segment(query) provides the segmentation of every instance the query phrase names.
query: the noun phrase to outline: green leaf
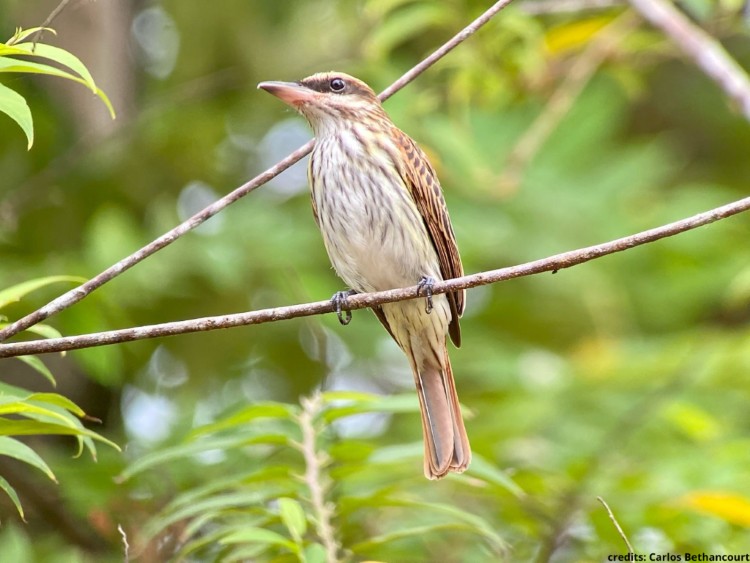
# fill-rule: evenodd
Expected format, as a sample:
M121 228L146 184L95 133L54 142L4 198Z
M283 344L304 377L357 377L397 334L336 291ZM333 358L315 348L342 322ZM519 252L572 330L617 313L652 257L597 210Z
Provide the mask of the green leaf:
M27 397L27 400L50 404L60 407L69 411L81 418L85 417L86 413L75 403L66 397L55 393L33 393Z
M350 549L355 552L367 551L384 544L401 539L411 537L422 537L428 534L449 530L465 532L474 532L473 528L467 524L457 523L440 523L438 524L419 526L408 528L402 528L370 537L365 541L352 545Z
M65 425L36 421L38 420L15 420L0 418L0 436L27 435L49 434L52 435L66 435L93 438L91 439L102 442L120 451L119 446L113 442L94 432L84 428L77 428Z
M313 543L306 546L304 552L304 561L307 563L326 563L328 559L325 547L318 543Z
M281 403L269 402L265 403L259 403L251 405L234 414L215 423L205 425L193 431L192 436L197 436L214 433L224 430L238 427L259 419L263 418L292 420L299 410L293 405Z
M29 107L24 97L13 90L0 83L0 111L6 114L20 126L24 133L27 139L27 149L31 148L33 144L33 118ZM0 300L0 308L3 304Z
M299 503L291 498L283 497L278 499L281 520L287 528L293 538L297 543L301 543L302 539L306 532L307 528L307 520L304 511Z
M49 325L43 324L38 324L24 329L28 332L33 333L46 338L59 338L63 336L58 330L53 327ZM66 354L63 351L62 354Z
M490 463L488 460L483 457L473 453L470 467L467 473L473 477L478 477L483 480L509 492L518 498L522 498L526 494L521 487L512 480L508 474Z
M266 529L255 527L247 527L247 528L236 531L226 536L219 541L223 544L240 543L262 543L272 545L278 545L286 548L291 551L296 553L298 549L297 545L280 534Z
M46 58L54 61L68 68L78 74L85 82L94 93L96 93L97 88L93 78L88 70L78 57L63 49L54 46L41 43L34 44L30 42L13 45L15 48L22 51L26 55Z
M65 282L84 283L87 279L77 276L58 275L35 279L20 283L0 291L0 309L11 303L19 301L28 294L38 289L51 284L61 282Z
M507 544L495 531L487 521L480 517L451 505L440 503L435 503L402 497L375 495L370 497L351 497L341 500L339 507L341 516L346 516L353 511L369 506L383 508L387 506L411 508L427 513L436 514L442 514L460 523L466 524L473 533L483 537L495 550L502 551L507 550Z
M410 443L397 444L392 446L386 446L376 449L369 458L369 461L373 463L384 464L396 462L401 463L407 459L424 456L424 444L421 442L412 442Z
M0 476L0 487L9 497L15 506L21 518L25 521L25 517L23 509L19 499L15 490L7 481L7 480Z
M220 449L233 450L247 445L260 444L283 445L290 443L288 437L282 434L265 434L251 437L244 435L220 438L202 439L197 441L168 448L154 452L137 460L127 468L116 478L118 482L122 482L143 471L157 465L183 458L190 457L209 450Z
M31 367L45 377L52 385L56 387L56 381L52 373L46 366L37 356L32 356L28 355L26 356L17 356L17 359L25 363Z
M104 92L96 86L93 87L82 78L71 73L48 65L31 61L22 61L5 57L0 57L0 72L41 74L63 78L79 83L91 89L105 104L110 114L114 119L115 113L110 101Z
M290 476L292 469L285 465L262 466L251 471L238 475L231 475L222 479L213 479L201 486L193 488L177 496L164 509L165 513L177 510L183 507L192 505L206 498L228 490L235 490L240 484L244 486L253 483L262 483L266 488L269 484L293 482Z
M15 73L41 74L65 78L88 86L83 79L67 71L42 63L31 61L21 60L5 57L0 57L0 72Z
M371 395L366 399L362 400L344 401L342 405L329 405L322 416L327 423L337 419L355 414L378 412L399 413L405 413L418 412L419 406L416 394L412 393L385 396ZM324 394L324 398L328 399L328 395Z
M42 406L31 403L26 399L10 396L0 395L0 415L9 415L7 414L27 416L37 415L46 420L58 421L75 429L77 421L72 415Z
M24 462L40 470L52 481L57 482L56 477L49 467L37 453L31 448L25 444L13 438L5 436L0 436L0 455L9 456Z
M51 34L56 35L56 31L52 28L44 27L33 27L26 29L17 29L16 33L5 43L8 45L14 45L19 42L23 41L32 35L38 32L43 31L53 33Z
M197 516L202 516L210 514L220 515L228 510L234 510L240 508L244 509L251 506L257 506L285 492L274 487L269 487L250 491L236 491L215 495L201 501L173 511L167 511L153 520L144 528L143 533L146 540L156 535L176 522L181 522Z

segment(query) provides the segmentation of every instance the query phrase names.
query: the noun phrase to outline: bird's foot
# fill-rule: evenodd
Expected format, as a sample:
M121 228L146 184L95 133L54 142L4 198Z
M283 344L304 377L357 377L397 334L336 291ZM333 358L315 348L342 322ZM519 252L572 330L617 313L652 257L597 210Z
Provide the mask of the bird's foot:
M417 287L417 296L420 296L423 292L426 298L425 313L430 314L433 309L433 300L432 302L433 293L432 289L435 283L435 279L429 276L423 276L420 280Z
M339 322L344 326L349 324L352 319L352 314L350 310L344 311L345 315L342 315L343 308L346 304L348 297L357 293L355 290L349 289L350 290L338 291L332 296L331 301L334 307Z

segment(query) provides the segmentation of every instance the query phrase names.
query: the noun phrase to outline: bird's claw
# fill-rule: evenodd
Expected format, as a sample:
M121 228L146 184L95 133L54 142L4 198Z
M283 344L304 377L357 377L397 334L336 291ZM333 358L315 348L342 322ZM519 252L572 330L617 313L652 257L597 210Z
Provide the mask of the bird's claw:
M352 318L352 314L350 310L343 311L346 314L342 316L343 305L344 307L349 296L356 294L356 291L349 289L351 290L339 291L332 296L331 301L333 303L337 317L340 323L345 326L351 322Z
M433 293L432 289L435 282L435 279L429 276L423 276L420 280L417 287L417 296L420 296L423 292L426 298L425 312L429 315L433 309L433 300L432 302Z

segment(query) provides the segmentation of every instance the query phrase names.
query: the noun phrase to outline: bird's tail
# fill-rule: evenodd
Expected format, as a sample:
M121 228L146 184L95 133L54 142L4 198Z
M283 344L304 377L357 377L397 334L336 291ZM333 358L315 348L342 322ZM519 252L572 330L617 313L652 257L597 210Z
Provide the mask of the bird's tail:
M427 479L440 479L452 471L460 473L466 469L471 459L470 447L461 413L450 362L446 351L442 366L427 365L419 367L413 364L416 385L420 402L425 448L424 471Z

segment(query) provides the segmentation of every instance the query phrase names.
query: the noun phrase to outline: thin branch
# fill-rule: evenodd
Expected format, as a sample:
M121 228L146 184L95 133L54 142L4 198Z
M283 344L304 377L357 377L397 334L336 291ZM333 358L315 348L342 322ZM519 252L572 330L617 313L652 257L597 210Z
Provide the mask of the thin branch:
M282 172L311 152L314 143L313 139L264 172L215 202L174 228L132 254L116 263L80 286L62 295L35 311L0 330L0 342L34 325L80 301L97 289L156 252L167 246L185 234ZM385 100L402 88L474 33L513 0L500 0L420 63L415 66L380 94L380 99Z
M634 554L634 550L626 535L620 525L609 506L606 502L601 496L597 496L597 500L603 505L607 512L609 517L620 536L626 544L629 554Z
M315 518L316 531L325 549L326 555L326 563L337 563L339 546L336 540L332 523L333 509L332 505L325 500L326 492L330 486L330 480L323 470L327 460L325 452L318 452L316 445L316 435L315 420L324 405L321 393L316 391L311 397L301 399L303 409L299 416L299 422L303 438L300 447L305 460L305 471L304 480L308 487L311 496L310 500Z
M45 28L49 27L54 20L65 8L70 1L71 0L61 0L59 4L56 6L39 27L42 28L35 35L32 45L32 51L35 51L36 46L43 36Z
M629 0L631 5L643 15L651 24L660 29L710 77L739 107L746 119L750 120L750 79L745 71L726 51L719 42L693 23L668 0Z
M22 355L57 352L173 335L272 322L333 312L334 308L330 301L315 302L235 314L209 317L75 336L4 344L0 344L0 359ZM605 243L571 251L519 265L474 274L435 283L433 290L435 294L480 286L550 271L555 272L610 254L622 251L697 228L734 215L750 210L750 197L665 225ZM416 298L418 286L371 293L356 294L348 298L343 310L354 310L392 302Z
M129 553L130 547L128 540L127 534L121 524L118 523L117 529L121 536L123 547L124 563L129 563L130 559Z

